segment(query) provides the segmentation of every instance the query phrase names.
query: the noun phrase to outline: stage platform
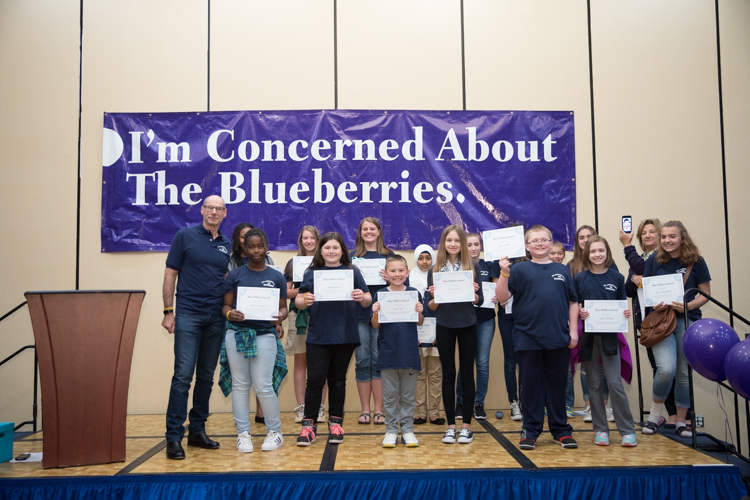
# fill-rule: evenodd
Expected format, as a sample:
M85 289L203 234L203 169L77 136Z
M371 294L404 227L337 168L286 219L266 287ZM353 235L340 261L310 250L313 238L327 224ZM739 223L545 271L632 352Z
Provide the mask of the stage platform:
M0 463L0 498L153 498L226 498L265 495L269 498L427 498L522 498L742 498L746 493L738 468L658 434L651 436L637 435L638 447L622 448L614 423L610 423L612 444L607 448L593 445L593 428L579 417L570 420L579 449L563 449L554 443L549 433L542 434L533 452L518 449L520 422L494 419L494 411L488 411L490 418L481 422L473 421L474 443L446 445L441 440L445 427L427 424L414 427L421 446L408 449L400 443L394 450L381 448L384 425L358 425L356 412L345 415L345 442L340 445L327 444L327 425L319 425L318 441L306 449L295 445L300 426L294 422L294 413L282 413L282 430L286 442L278 451L260 452L266 432L264 425L253 423L252 433L256 452L245 454L237 452L233 419L231 413L213 414L207 422L207 434L222 444L220 450L205 450L185 446L186 460L170 461L165 456L164 415L129 415L127 429L127 455L126 462L45 470L40 463ZM43 431L14 442L13 454L42 451Z

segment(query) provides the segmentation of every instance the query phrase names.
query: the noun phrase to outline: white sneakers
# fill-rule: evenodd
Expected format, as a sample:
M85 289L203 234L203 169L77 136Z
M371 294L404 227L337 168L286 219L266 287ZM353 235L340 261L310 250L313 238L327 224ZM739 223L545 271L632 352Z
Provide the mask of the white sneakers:
M296 413L295 418L295 423L301 423L304 418L304 410L305 406L304 404L300 404L294 409Z
M322 423L327 422L328 419L326 415L326 409L325 405L321 404L320 406L318 415L317 420L318 423Z
M244 453L250 453L254 451L254 448L251 439L251 437L248 432L244 432L239 434L237 438L237 448L239 452Z
M456 429L454 428L448 428L445 433L442 439L442 442L448 444L454 444L456 441Z
M396 434L386 433L382 442L382 447L385 448L395 448L397 444L398 435Z
M585 414L583 418L583 422L591 423L593 419L592 416L591 409L590 405L585 407ZM609 423L615 421L613 411L611 407L606 406L606 418Z
M589 423L592 422L592 415L590 405L587 405L585 409L585 414L583 418L583 422Z
M270 430L262 445L261 450L264 451L271 451L275 450L279 448L283 445L284 439L282 434L278 432Z
M517 400L514 400L511 404L510 406L511 410L511 420L515 421L519 421L522 420L522 413L521 409L520 404Z
M615 420L613 412L613 409L610 407L606 407L606 413L607 421L610 422L614 422Z
M467 444L472 442L473 440L473 433L470 429L463 427L460 431L458 439L458 443L463 444Z
M402 440L405 446L408 447L417 447L419 446L419 442L416 437L414 433L402 433Z

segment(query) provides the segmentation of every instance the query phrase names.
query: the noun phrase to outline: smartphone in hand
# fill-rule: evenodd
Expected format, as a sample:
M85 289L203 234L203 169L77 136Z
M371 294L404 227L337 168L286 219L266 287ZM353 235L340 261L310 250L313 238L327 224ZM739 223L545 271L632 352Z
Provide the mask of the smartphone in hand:
M628 233L628 234L632 232L632 216L626 215L622 217L622 228L623 232Z

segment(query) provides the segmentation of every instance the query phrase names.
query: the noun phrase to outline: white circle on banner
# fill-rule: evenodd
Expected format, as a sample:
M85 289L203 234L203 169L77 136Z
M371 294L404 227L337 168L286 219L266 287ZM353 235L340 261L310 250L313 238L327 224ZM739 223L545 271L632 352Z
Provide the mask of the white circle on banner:
M114 164L121 156L124 149L124 145L122 139L113 129L103 128L102 161L103 167L108 167Z

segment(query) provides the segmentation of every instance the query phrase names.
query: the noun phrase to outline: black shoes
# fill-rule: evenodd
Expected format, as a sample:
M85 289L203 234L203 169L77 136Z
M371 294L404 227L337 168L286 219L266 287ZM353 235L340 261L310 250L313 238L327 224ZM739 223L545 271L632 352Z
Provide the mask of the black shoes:
M426 424L427 420L424 418L415 418L413 422L414 425L419 425Z
M185 454L184 450L179 441L168 441L167 443L166 452L167 458L173 460L180 460L185 459Z
M199 433L188 433L188 446L193 446L202 448L207 449L217 449L220 447L220 443L217 442L210 439L203 431ZM184 459L184 452L183 457Z

